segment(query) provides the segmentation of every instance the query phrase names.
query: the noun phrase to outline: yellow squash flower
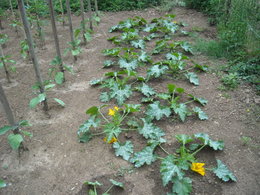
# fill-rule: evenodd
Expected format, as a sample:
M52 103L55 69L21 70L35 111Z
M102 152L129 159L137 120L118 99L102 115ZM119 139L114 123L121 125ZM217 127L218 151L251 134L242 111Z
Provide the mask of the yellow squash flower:
M117 138L113 137L109 142L107 142L107 138L106 137L102 140L105 142L109 143L110 144L116 142L117 142Z
M203 166L206 164L204 163L192 163L191 168L191 170L198 173L203 176L205 175L205 168Z
M111 109L109 109L108 115L113 116L115 115L115 110Z
M114 108L117 112L119 109L116 105Z

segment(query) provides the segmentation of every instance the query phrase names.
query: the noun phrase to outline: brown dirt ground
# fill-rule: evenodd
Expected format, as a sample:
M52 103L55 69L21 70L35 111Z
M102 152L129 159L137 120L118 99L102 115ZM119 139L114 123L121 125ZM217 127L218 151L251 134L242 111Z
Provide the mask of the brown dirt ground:
M30 149L18 158L17 152L11 150L4 135L0 137L0 176L8 182L8 187L0 190L0 194L19 194L23 195L36 194L86 194L86 187L82 185L85 180L91 181L98 180L108 186L107 179L112 178L125 182L126 188L123 192L115 188L110 194L149 195L166 194L167 190L163 187L160 177L158 161L151 166L147 166L137 169L132 169L130 164L114 155L111 146L102 142L102 137L97 137L86 144L78 143L76 132L79 125L86 119L85 110L94 105L100 105L99 99L100 89L90 87L88 83L91 79L101 77L106 70L100 68L105 58L101 53L101 49L113 47L106 39L110 36L107 30L121 20L136 16L141 16L148 20L165 14L152 9L140 11L123 12L111 13L104 13L100 25L95 28L94 38L84 49L75 66L76 72L74 76L66 74L66 84L51 92L50 96L62 99L66 104L65 108L58 107L54 102L50 101L50 119L45 115L40 107L33 109L28 109L28 102L33 97L31 87L35 81L32 64L20 59L18 38L5 21L5 31L11 38L4 52L12 54L17 63L17 73L11 75L13 83L10 85L5 82L3 70L1 70L0 77L17 120L28 119L33 126L27 129L33 133L33 138L26 140L26 146ZM191 117L184 123L176 121L159 122L158 125L165 130L169 144L165 146L167 150L174 151L176 144L173 135L180 133L192 134L199 132L205 132L215 139L222 139L225 143L225 148L223 152L216 152L205 150L199 155L200 159L210 165L215 165L215 158L220 159L232 170L238 179L237 183L221 183L212 173L207 173L204 178L196 174L191 174L193 181L193 194L254 195L260 194L259 173L260 166L259 159L259 135L259 105L254 104L259 100L249 86L242 85L234 91L224 92L216 89L220 84L217 72L200 75L200 86L195 87L180 80L176 84L197 96L206 98L209 102L205 109L209 117L209 121L200 121ZM215 35L215 28L208 25L206 17L196 11L180 8L176 8L171 12L177 15L176 20L189 24L188 30L195 26L204 29L199 36L206 37L211 37ZM49 23L45 26L46 36L46 50L38 49L37 53L45 79L47 77L48 64L55 55L54 45ZM210 59L204 56L198 55L193 59L202 64L207 64L214 70L225 61ZM68 27L63 28L59 23L58 30L62 50L66 47L66 43L69 39ZM162 80L153 83L153 87L158 90L164 88L167 82ZM246 136L252 139L249 145L242 145L241 136ZM141 146L145 142L140 138L133 136L133 140ZM0 120L0 127L7 123L1 111ZM80 18L74 16L73 21L74 26L79 26ZM72 64L72 57L68 56L63 59L68 64Z

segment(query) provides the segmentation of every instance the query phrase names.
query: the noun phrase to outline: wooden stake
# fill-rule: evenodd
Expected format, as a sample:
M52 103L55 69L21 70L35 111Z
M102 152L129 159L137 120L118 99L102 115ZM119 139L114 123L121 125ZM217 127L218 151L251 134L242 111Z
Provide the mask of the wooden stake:
M33 46L33 42L31 34L29 25L26 14L24 6L24 4L23 0L18 0L18 5L21 15L22 20L24 27L24 29L29 47L29 50L31 58L33 63L36 76L37 82L39 83L40 93L44 93L45 91L44 89L42 77L40 72L39 63L36 55L35 54L34 48ZM43 100L44 106L43 108L46 112L48 109L47 99Z

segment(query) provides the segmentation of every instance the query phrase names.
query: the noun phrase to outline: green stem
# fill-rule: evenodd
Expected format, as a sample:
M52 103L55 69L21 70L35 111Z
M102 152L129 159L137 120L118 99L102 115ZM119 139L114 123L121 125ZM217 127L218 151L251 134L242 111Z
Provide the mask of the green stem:
M106 119L106 122L110 123L110 122L103 114L100 110L98 110L101 115L104 119L105 121Z
M94 185L94 191L95 195L97 195L96 185Z
M165 150L161 145L160 143L159 146L167 155L170 155L170 153Z
M105 192L104 194L108 193L114 186L115 185L111 185Z
M127 131L136 131L138 129L122 129L120 130Z
M98 132L100 133L93 134L91 135L96 136L101 135L106 133L104 132Z
M203 145L203 146L191 154L193 156L194 156L206 146L207 145Z
M188 104L194 102L194 100L189 100L191 101L188 101L182 104Z
M164 158L158 156L155 158L162 160L164 160Z
M184 70L179 72L179 73L183 73L187 72L192 69L194 68L192 67L189 68Z

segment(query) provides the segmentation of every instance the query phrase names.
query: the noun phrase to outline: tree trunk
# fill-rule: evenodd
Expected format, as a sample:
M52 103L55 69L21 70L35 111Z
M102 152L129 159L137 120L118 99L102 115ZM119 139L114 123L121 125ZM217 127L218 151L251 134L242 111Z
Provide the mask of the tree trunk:
M34 50L32 38L29 25L26 14L24 6L24 4L23 0L18 0L18 5L21 15L22 21L24 26L24 30L26 35L27 41L28 42L30 55L34 66L34 68L36 75L37 82L39 83L40 93L44 93L45 91L44 89L42 77L40 73L39 65L37 57ZM47 111L48 109L47 99L45 99L43 103L44 103L44 110Z
M48 0L50 14L51 18L52 28L55 44L56 52L58 59L59 57L60 63L59 67L60 71L64 73L63 63L61 54L60 50L59 41L57 33L57 30L55 20L53 6L52 0ZM65 80L65 76L64 74L64 78Z
M0 46L0 52L3 65L6 75L6 80L7 78L8 83L11 83L10 76L8 69L4 60L5 56L4 55L3 49L1 43Z
M38 13L37 0L34 0L36 12L36 21L37 29L40 40L40 47L42 47L42 49L45 45L45 41L42 28L40 24L40 18Z
M12 4L12 0L9 0L9 2L12 14L13 20L16 20L16 17L14 13ZM15 31L18 36L18 29L16 25L15 27Z
M65 25L65 18L64 11L63 7L62 0L60 0L60 6L62 14L62 19L63 17L62 21L63 20L62 22L64 28Z
M66 0L67 14L68 15L69 27L70 31L71 43L74 44L75 42L73 30L71 15L70 2L70 0ZM77 61L77 57L76 56L72 56L74 57L74 61ZM75 49L74 47L73 49Z
M8 121L10 125L10 126L14 126L15 124L15 122L13 114L8 101L5 94L2 86L0 82L0 101L2 105Z
M89 26L91 30L93 30L93 26L92 17L91 2L90 0L87 1L88 5L88 9L89 19Z
M80 0L81 15L82 21L81 20L82 28L82 32L84 44L85 46L87 42L86 41L85 35L86 31L85 19L84 14L84 4L83 0Z
M99 16L98 9L98 4L97 0L95 0L95 10L96 16Z
M2 20L0 16L0 30L3 30L4 28L2 24Z

